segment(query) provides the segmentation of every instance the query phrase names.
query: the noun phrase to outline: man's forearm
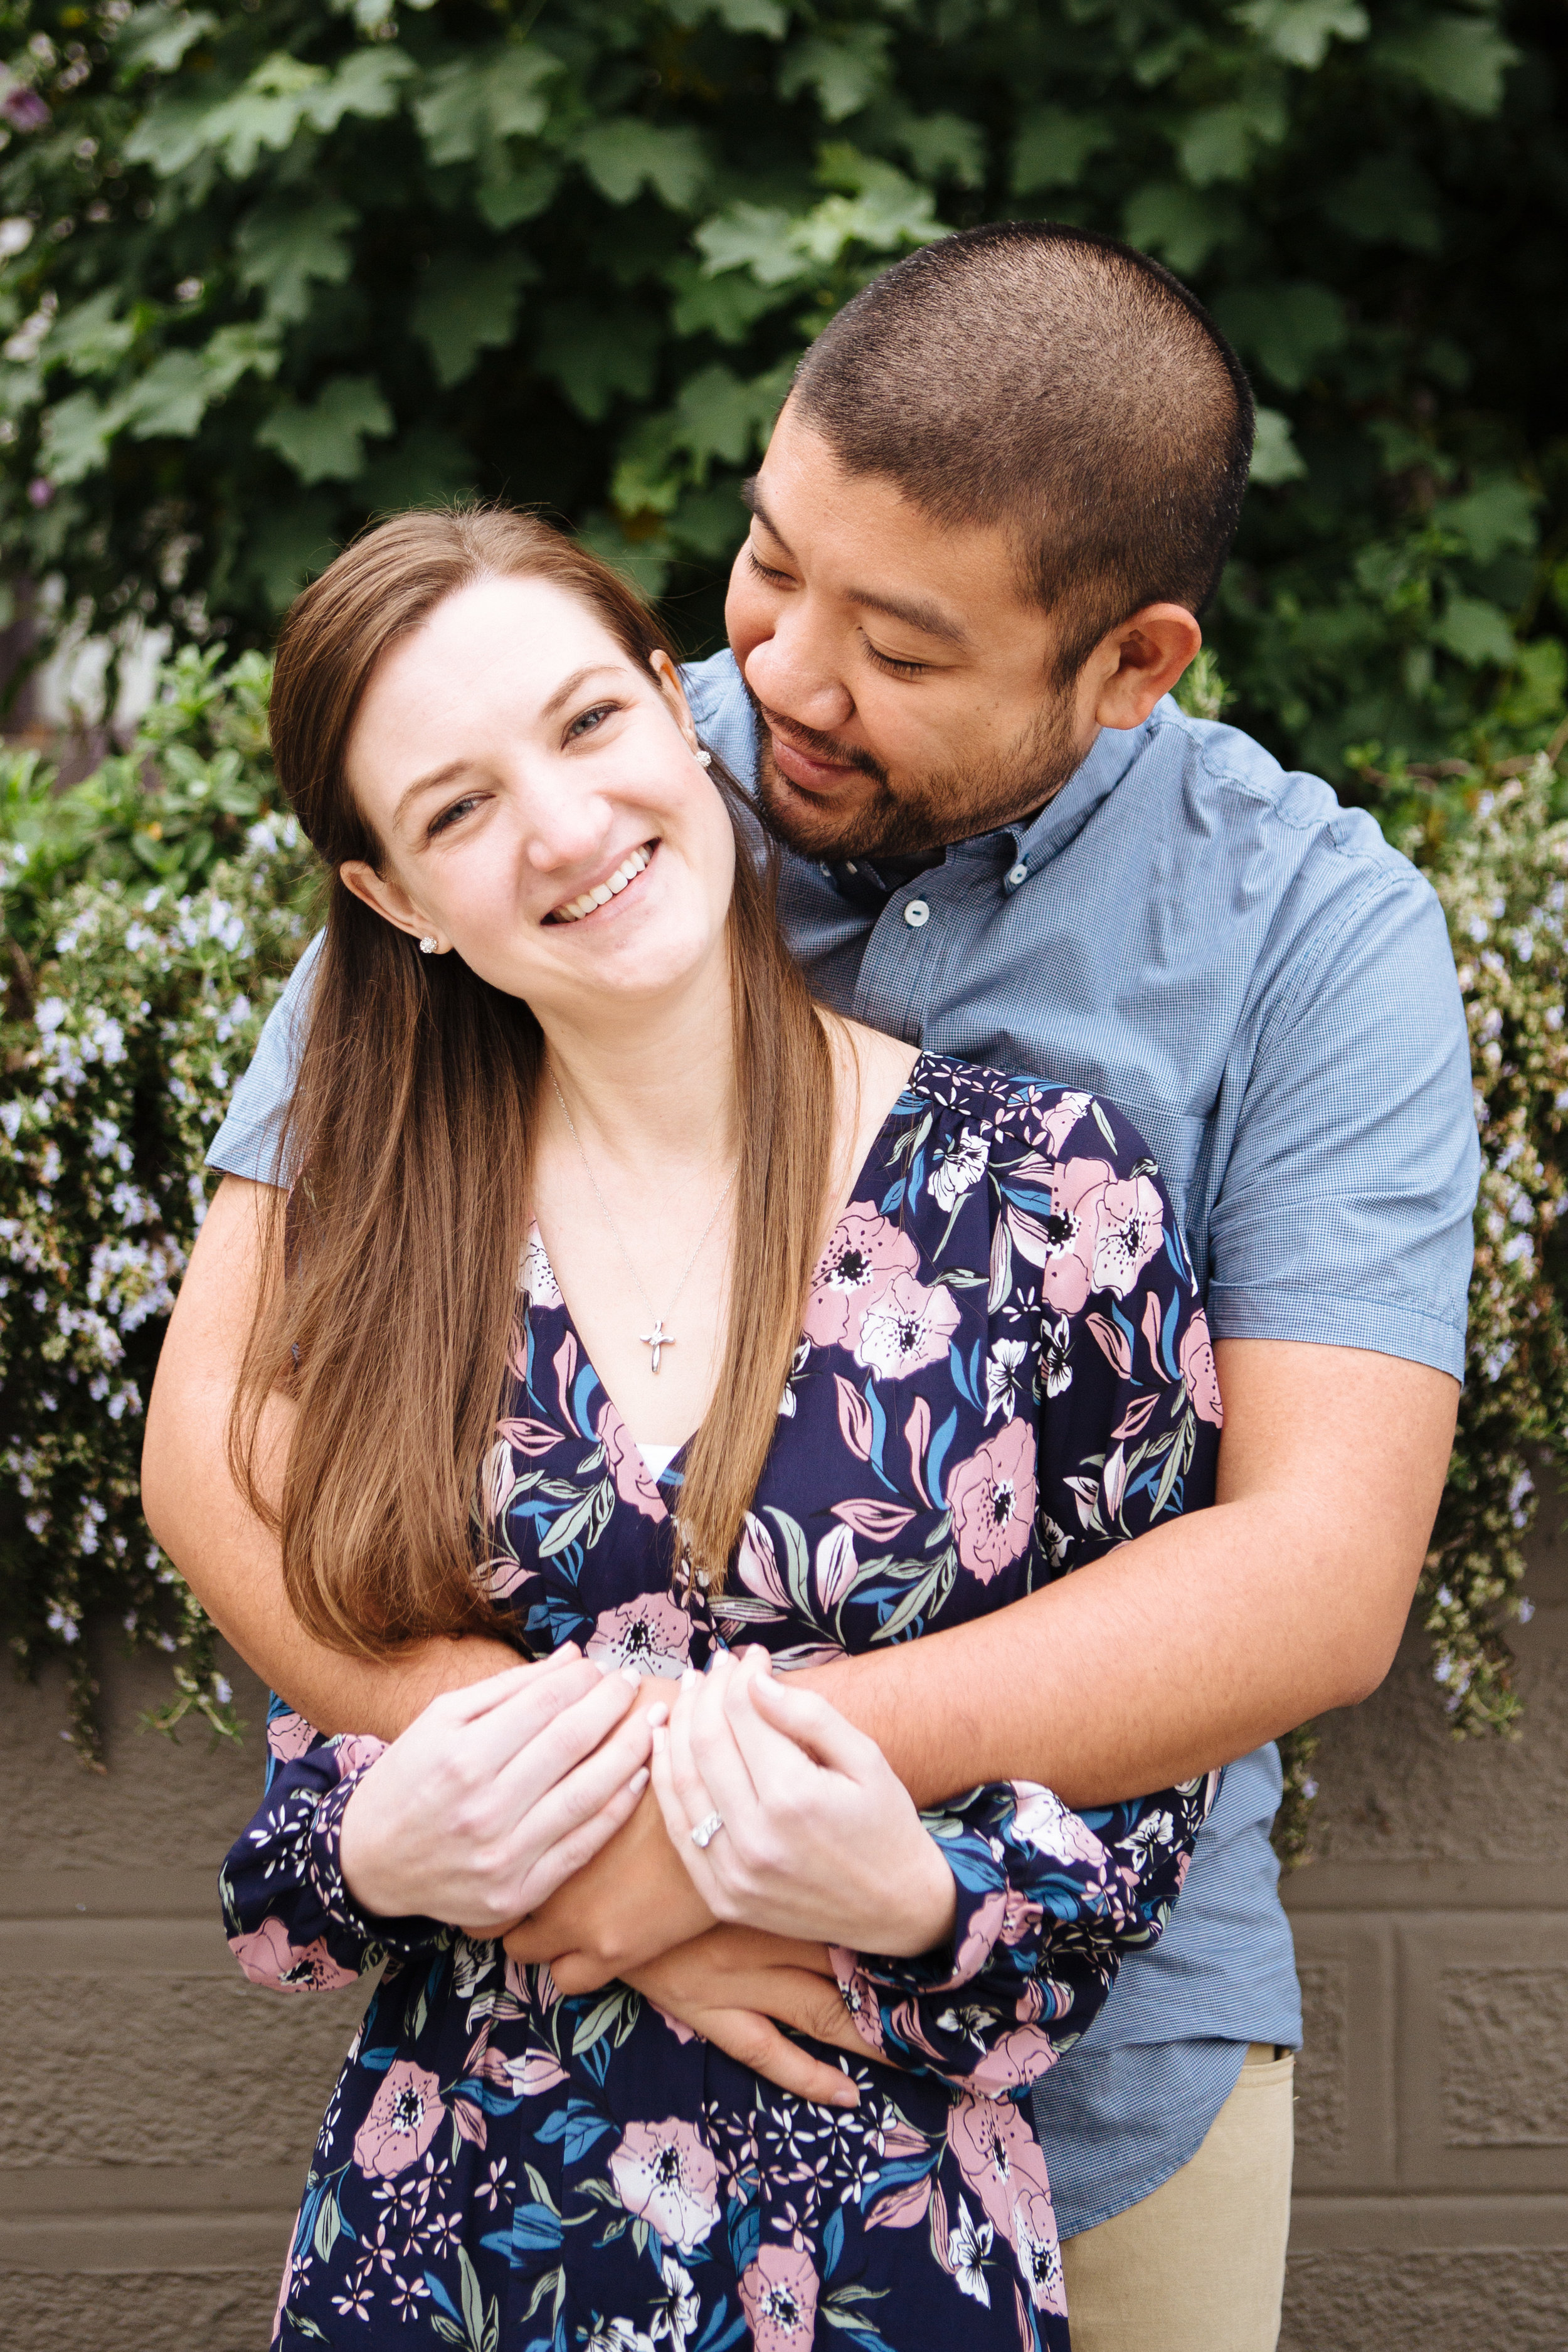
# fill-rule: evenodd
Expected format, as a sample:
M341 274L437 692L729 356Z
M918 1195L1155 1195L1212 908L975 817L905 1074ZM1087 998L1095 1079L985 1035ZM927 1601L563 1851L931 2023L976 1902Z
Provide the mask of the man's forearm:
M814 1683L879 1745L919 1803L931 1803L989 1780L1037 1778L1077 1807L1112 1801L1178 1781L1236 1758L1318 1713L1362 1699L1383 1679L1397 1645L1443 1486L1459 1391L1445 1374L1362 1350L1253 1340L1224 1342L1216 1351L1226 1412L1216 1507L1173 1520L1005 1609L966 1625L813 1671Z

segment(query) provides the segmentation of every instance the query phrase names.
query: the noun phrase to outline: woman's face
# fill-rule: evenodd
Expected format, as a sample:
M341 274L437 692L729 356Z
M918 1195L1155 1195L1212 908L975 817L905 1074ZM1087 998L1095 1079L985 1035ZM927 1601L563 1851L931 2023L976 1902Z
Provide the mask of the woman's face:
M695 979L721 947L733 882L734 833L716 787L695 756L697 742L674 667L662 652L647 668L626 655L594 612L560 586L535 579L495 578L456 592L381 659L365 693L346 750L347 782L384 852L382 874L359 862L342 867L344 884L415 939L429 934L491 984L529 1003L547 1025L552 1013L577 1026L595 1004L652 999Z

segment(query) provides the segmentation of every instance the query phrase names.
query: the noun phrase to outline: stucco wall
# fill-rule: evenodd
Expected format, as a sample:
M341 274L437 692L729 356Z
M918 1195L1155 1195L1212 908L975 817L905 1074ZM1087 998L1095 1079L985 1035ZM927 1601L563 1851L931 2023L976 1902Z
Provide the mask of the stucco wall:
M1298 2187L1284 2345L1289 2352L1562 2352L1568 2328L1568 1550L1542 1538L1532 1583L1538 1613L1520 1636L1528 1732L1510 1748L1451 1743L1415 1641L1374 1701L1324 1726L1315 1861L1289 1888L1310 2023L1300 2079ZM216 1920L216 1862L256 1801L256 1752L210 1754L199 1731L174 1746L135 1730L136 1714L164 1689L156 1668L117 1661L105 1644L110 1772L89 1777L61 1739L62 1685L0 1685L0 1967L5 1988L0 2094L0 2340L16 2352L262 2352L290 2219L325 2095L357 2015L358 1996L285 1999L247 1987L231 1965ZM237 1669L243 1709L259 1724L259 1693Z

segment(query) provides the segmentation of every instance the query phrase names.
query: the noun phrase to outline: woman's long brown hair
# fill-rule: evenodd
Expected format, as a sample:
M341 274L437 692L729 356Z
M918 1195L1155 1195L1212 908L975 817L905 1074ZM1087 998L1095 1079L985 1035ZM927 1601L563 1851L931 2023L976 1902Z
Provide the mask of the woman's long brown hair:
M636 592L591 553L530 515L493 509L408 513L375 528L339 557L291 607L279 639L271 705L272 744L281 787L331 876L325 940L311 983L308 1031L274 1174L294 1190L272 1195L272 1265L289 1264L258 1302L229 1431L230 1459L253 1506L280 1531L285 1589L305 1629L337 1648L376 1654L406 1639L502 1628L482 1574L491 1510L478 1492L515 1340L543 1037L529 1005L483 982L454 953L433 958L346 889L339 869L351 859L382 869L384 854L347 784L344 756L356 714L381 656L454 592L489 576L549 580L590 607L633 662L645 666L664 638ZM763 867L728 787L739 840L729 935L739 1147L727 1339L714 1401L690 1449L679 1511L682 1542L713 1586L721 1583L768 1453L803 1317L833 1160L833 1056L809 992L776 929L773 863ZM269 1503L261 1469L263 1414L279 1390L296 1406L279 1504Z

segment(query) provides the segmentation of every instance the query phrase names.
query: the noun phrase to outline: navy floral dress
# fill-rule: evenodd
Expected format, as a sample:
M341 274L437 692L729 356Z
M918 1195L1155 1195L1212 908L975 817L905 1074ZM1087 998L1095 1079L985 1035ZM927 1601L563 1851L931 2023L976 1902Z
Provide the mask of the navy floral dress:
M520 2352L804 2352L816 2342L859 2352L1066 2352L1068 2327L1049 2183L1026 2105L1026 2087L1091 2023L1125 1952L1160 1935L1218 1776L1084 1815L1034 1783L986 1786L924 1817L954 1874L959 1910L952 1945L914 1960L836 1951L833 1964L867 2050L863 2063L822 2050L860 2084L858 2111L815 2107L760 2080L622 1985L564 1999L543 1969L429 1921L362 1916L336 1864L342 1808L380 1744L322 1737L275 1704L267 1800L227 1858L221 1884L228 1934L247 1976L280 1987L331 1987L386 1964L323 2121L279 2297L277 2342ZM872 1650L994 1611L1179 1511L1211 1501L1220 1406L1205 1323L1181 1237L1152 1160L1119 1115L1086 1096L922 1055L869 1156L817 1270L772 1452L724 1590L671 1568L681 1456L655 1479L586 1359L535 1231L522 1264L526 1310L485 1480L503 1548L488 1572L536 1653L574 1638L590 1653L671 1675L740 1641L765 1643L782 1666Z

